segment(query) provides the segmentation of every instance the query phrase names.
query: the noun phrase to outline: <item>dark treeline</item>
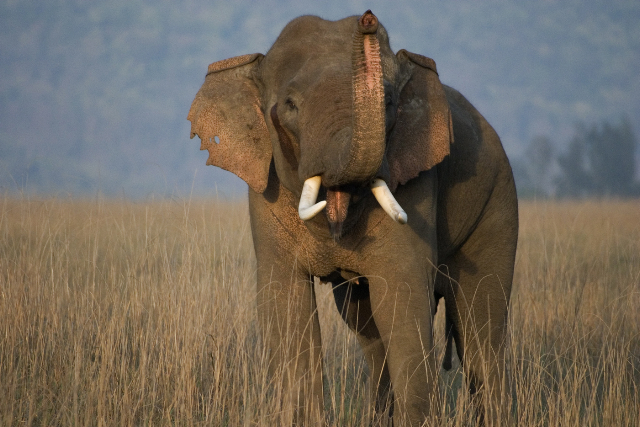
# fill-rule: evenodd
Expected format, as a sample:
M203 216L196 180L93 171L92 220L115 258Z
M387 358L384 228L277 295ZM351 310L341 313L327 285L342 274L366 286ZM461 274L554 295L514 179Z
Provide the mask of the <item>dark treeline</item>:
M576 124L574 135L563 150L558 149L558 143L545 136L539 136L530 141L522 157L512 162L515 177L520 197L546 197L567 198L603 197L640 197L640 185L636 172L637 165L636 154L638 143L629 119L625 117L615 123L604 121L598 124L587 125L583 123Z

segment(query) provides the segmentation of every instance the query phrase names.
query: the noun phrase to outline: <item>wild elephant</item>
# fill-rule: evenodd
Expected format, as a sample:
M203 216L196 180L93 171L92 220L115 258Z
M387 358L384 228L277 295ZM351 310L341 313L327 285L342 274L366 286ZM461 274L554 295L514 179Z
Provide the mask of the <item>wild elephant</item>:
M486 420L496 420L503 395L505 340L518 228L517 198L511 169L498 135L474 107L457 91L440 83L434 60L403 50L393 54L386 30L369 10L363 15L330 22L314 16L303 16L288 23L266 55L250 54L212 63L189 112L192 139L197 134L209 155L208 163L235 173L248 184L250 216L257 264L258 310L274 370L281 369L286 399L294 410L294 423L301 424L323 414L323 394L320 333L314 294L314 277L332 285L337 307L362 346L371 372L371 387L377 418L393 416L396 425L419 425L439 412L436 359L433 350L432 324L438 299L444 296L448 331L455 342L471 391L482 397Z

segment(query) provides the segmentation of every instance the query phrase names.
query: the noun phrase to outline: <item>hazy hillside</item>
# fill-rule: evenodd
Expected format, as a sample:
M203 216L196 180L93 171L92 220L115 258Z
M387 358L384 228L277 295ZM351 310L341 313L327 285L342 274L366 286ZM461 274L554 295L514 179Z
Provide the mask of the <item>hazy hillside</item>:
M404 48L433 57L437 61L442 81L459 89L478 107L500 133L511 157L521 156L527 143L537 135L546 135L559 144L567 144L577 121L588 123L627 116L638 135L640 109L640 2L597 1L575 2L456 1L352 2L345 6L340 0L317 4L310 1L212 2L185 1L181 2L132 0L84 1L61 0L42 2L2 1L0 9L0 189L89 194L99 190L106 194L144 196L153 193L210 193L212 189L236 191L244 185L227 174L204 165L206 154L198 151L199 142L189 140L189 123L185 120L189 105L202 81L209 62L240 54L266 51L288 20L308 12L333 20L371 8L388 29L394 50Z

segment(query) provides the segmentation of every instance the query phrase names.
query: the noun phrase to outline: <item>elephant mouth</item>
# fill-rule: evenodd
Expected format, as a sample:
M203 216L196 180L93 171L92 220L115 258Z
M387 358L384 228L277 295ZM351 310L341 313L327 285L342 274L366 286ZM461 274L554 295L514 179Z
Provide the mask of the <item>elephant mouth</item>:
M352 199L353 186L338 186L336 187L331 187L326 189L326 208L325 212L330 226L331 235L335 240L339 239L342 235L344 223L347 217L350 202Z
M362 188L354 185L345 185L326 188L326 200L316 202L321 189L322 178L318 175L305 180L300 199L298 210L300 218L304 221L310 220L326 207L326 214L333 238L337 240L342 236L344 225L351 202L360 198ZM405 224L408 220L405 212L395 199L384 180L376 178L369 185L370 190L384 211L395 221L400 224Z

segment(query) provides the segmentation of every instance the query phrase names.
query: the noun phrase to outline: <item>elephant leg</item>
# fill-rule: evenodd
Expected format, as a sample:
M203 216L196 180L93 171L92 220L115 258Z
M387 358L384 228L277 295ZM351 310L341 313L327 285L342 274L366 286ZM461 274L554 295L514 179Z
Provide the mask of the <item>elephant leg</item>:
M516 239L513 231L503 225L499 227L492 226L491 222L481 222L477 228L460 250L442 263L448 268L448 276L439 275L437 287L445 290L445 297L447 324L453 326L453 333L459 357L462 363L478 418L487 425L502 425L503 421L508 420L510 406L509 402L510 390L505 361L508 307L512 282Z
M350 281L341 280L341 276L331 280L336 307L347 325L355 332L360 345L363 350L370 372L370 389L371 399L375 404L374 425L381 425L392 416L393 412L391 384L386 358L385 347L372 315L368 279L359 277L357 285Z
M290 417L292 425L317 425L323 423L323 395L321 339L313 283L309 276L301 272L289 272L277 274L276 270L267 270L258 267L258 314L265 342L269 352L269 371L272 378L276 378L276 392L282 392L282 413L285 418Z
M452 367L453 345L453 337L454 325L450 317L445 315L445 348L442 366L445 371L450 371ZM436 300L439 300L438 296L436 296ZM445 308L446 311L446 305Z
M416 277L410 274L401 278L403 272L407 272L412 269L399 267L397 273L385 278L379 275L369 276L370 290L370 302L374 320L385 348L389 374L393 388L394 425L413 426L420 426L428 419L433 420L438 418L440 406L437 378L438 371L433 345L432 327L435 304L433 290L426 272L424 277Z

